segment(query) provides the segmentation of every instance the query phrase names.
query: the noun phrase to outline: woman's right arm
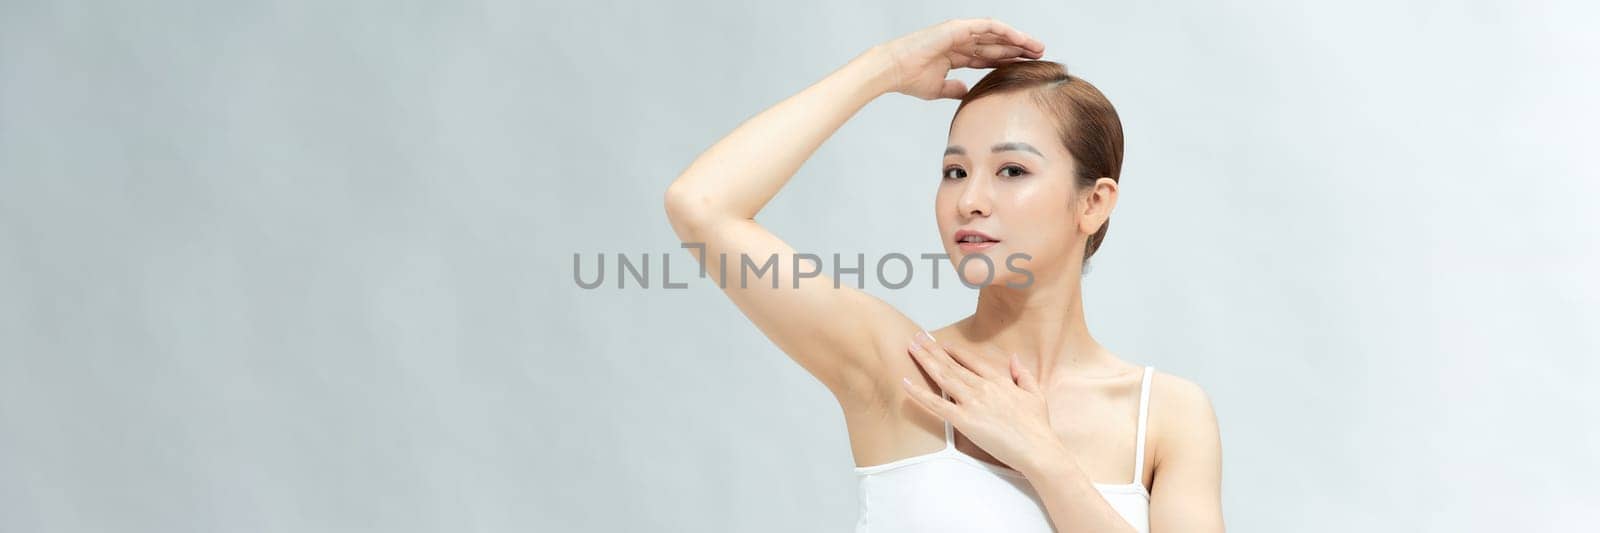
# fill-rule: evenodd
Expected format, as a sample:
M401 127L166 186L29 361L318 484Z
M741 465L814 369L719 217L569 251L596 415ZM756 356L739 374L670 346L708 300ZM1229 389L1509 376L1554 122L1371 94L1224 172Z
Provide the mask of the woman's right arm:
M952 66L991 67L1026 53L1031 56L1043 51L1024 52L1019 47L989 43L1028 38L997 21L979 20L948 21L870 49L817 82L746 121L696 158L666 190L665 207L675 232L685 244L705 246L692 252L706 273L771 341L831 390L841 403L877 402L899 393L898 375L888 376L889 356L902 359L911 336L921 328L894 307L856 288L833 286L832 272L807 259L801 268L821 275L795 278L795 250L754 220L755 216L826 139L872 99L888 92L900 92L926 99L959 97L966 89L958 82L943 79ZM759 269L775 256L775 267L740 284L745 258ZM993 59L963 59L955 56L959 45L976 46Z
M664 201L673 228L683 243L705 247L691 251L707 274L770 340L832 391L840 401L872 400L884 391L876 384L879 342L871 336L892 326L908 339L918 327L886 303L849 285L834 289L831 272L810 261L801 264L806 272L822 271L822 275L795 280L793 248L753 219L825 139L874 98L888 91L892 82L891 64L880 48L872 48L809 87L753 117L701 154L668 188ZM775 267L758 277L750 276L741 288L740 273L745 257L759 268L775 255ZM726 258L726 281L723 272L722 257ZM771 288L774 275L778 289Z

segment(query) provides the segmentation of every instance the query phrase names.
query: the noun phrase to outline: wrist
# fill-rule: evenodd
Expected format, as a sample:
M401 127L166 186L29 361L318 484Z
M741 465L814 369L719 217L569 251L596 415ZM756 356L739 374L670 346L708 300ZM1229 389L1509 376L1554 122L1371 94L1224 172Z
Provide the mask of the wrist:
M1030 479L1059 479L1063 476L1081 472L1075 455L1058 440L1054 441L1038 448L1018 470Z
M874 97L893 92L898 81L894 58L889 50L882 45L876 45L854 57L843 69L852 72L863 85L870 96Z

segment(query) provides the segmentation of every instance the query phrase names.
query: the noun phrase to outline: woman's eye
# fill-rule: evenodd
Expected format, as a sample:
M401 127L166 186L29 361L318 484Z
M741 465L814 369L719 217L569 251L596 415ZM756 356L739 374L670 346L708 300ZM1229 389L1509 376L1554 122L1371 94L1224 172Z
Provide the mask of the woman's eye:
M1004 177L1019 177L1028 174L1025 168L1015 165L1006 165L1000 169L1000 175ZM944 179L958 179L966 177L966 172L962 169L958 167L952 167L944 170ZM1013 171L1013 173L1007 173L1007 171Z

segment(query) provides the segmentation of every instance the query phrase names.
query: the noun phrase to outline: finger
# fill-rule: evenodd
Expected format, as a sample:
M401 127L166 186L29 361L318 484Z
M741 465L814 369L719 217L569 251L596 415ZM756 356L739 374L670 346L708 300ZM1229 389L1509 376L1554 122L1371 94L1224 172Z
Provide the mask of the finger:
M1022 60L1038 59L1040 58L1032 54L1020 55L1024 51L1015 47L999 45L992 45L999 48L994 48L979 50L969 50L965 52L953 52L948 55L952 68L992 68L999 65Z
M964 347L958 348L947 343L941 345L944 350L955 361L978 376L991 381L998 381L998 374L987 364Z
M1040 55L1021 47L1004 44L977 44L970 48L968 55L977 58L995 60L1013 57L1021 57L1036 58Z
M980 44L1003 44L1017 46L1033 52L1042 54L1043 51L1042 46L1036 47L1025 44L1014 43L1011 38L1004 35L993 33L982 33L978 34L973 34L971 41ZM1031 43L1037 43L1039 42L1031 37L1027 37Z
M972 34L975 41L981 44L1006 44L1010 42L1009 38L1002 35L991 33L981 33L979 34Z
M1022 363L1019 356L1014 353L1010 356L1011 362L1011 370L1014 381L1019 387L1028 392L1038 392L1038 383L1033 375Z
M909 346L908 351L917 365L938 385L940 389L950 395L953 400L962 401L968 398L969 389L949 367L953 366L941 361L918 341L914 339Z
M942 419L953 422L957 406L950 401L933 394L930 389L914 385L908 377L903 377L901 382L902 386L915 402Z
M976 64L989 63L996 63L1015 58L1030 59L1039 59L1037 55L1017 47L1006 45L977 45L977 47L968 47L961 51L953 51L947 56L954 68L971 67Z
M1012 44L1042 53L1044 49L1043 43L1005 23L989 18L982 19L970 19L966 25L967 30L973 33L992 33L1003 37Z
M958 99L964 97L968 90L965 83L959 80L949 79L945 81L938 98Z
M998 60L975 59L965 56L961 56L964 60L952 62L952 68L985 69L995 68L1004 65L1017 62L1030 61L1026 58L1009 58Z
M982 379L969 368L953 357L942 345L924 332L918 334L913 342L918 345L926 356L934 360L946 377L951 379L968 390L981 386Z

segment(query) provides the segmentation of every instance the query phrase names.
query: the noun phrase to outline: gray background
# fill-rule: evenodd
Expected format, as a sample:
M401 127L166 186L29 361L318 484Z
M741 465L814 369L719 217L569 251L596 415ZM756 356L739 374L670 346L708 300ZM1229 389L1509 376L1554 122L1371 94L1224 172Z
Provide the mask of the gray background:
M1101 87L1118 107L1128 136L1121 204L1085 289L1092 332L1119 355L1202 383L1218 408L1225 450L1224 514L1232 531L1536 531L1596 527L1600 486L1597 374L1600 250L1595 146L1600 41L1593 3L1507 2L1043 2L996 9L942 2L645 3L562 2L0 2L0 531L846 531L856 519L855 480L841 415L825 389L763 338L707 280L695 280L660 207L663 188L701 151L743 120L820 78L865 48L948 17L993 15L1041 38L1051 58ZM940 251L932 211L940 151L954 104L893 95L876 100L825 144L760 218L802 251L879 254ZM937 291L922 277L906 289L867 288L932 328L970 313L975 292L948 281ZM578 289L572 254L653 255L652 287ZM684 290L660 289L660 254L670 254Z

